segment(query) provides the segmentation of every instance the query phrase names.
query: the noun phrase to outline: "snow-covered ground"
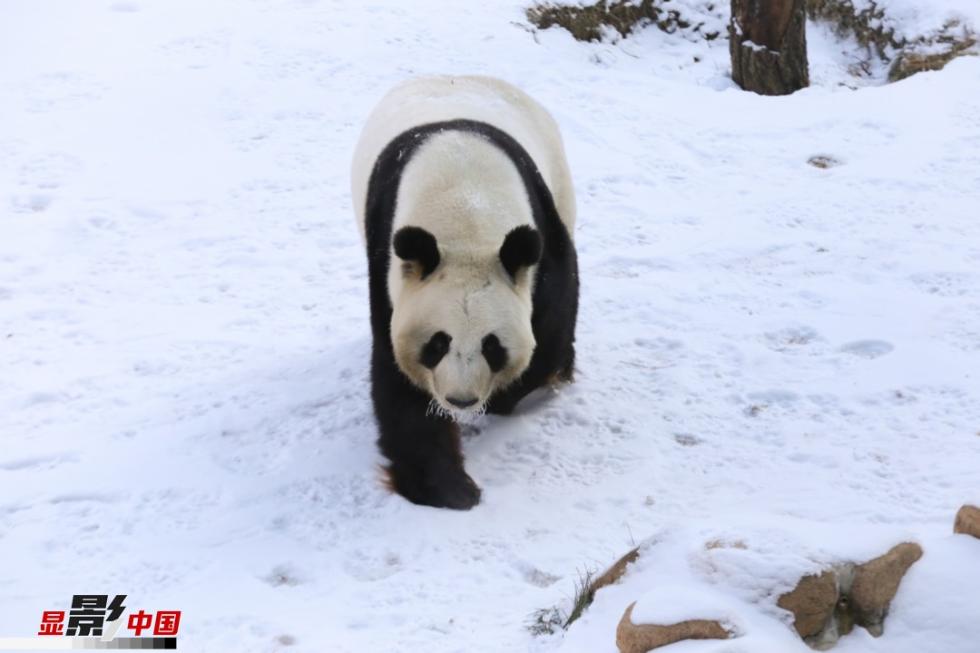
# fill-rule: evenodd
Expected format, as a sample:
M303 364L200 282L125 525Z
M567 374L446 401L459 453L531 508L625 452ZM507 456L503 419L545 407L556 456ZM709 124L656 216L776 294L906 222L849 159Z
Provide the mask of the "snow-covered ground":
M822 561L876 556L904 538L920 541L926 552L902 585L881 639L859 632L841 641L838 651L974 653L980 649L980 541L950 535L954 511L980 494L980 57L967 57L897 84L849 90L847 51L824 31L811 31L814 87L787 98L762 98L732 88L725 42L697 43L649 29L621 43L578 44L560 29L530 34L519 2L269 0L16 1L0 4L0 636L32 636L44 610L62 607L76 593L126 593L133 608L184 610L179 647L191 651L614 651L614 625L628 602L677 594L733 615L744 632L739 640L677 644L676 652L752 653L806 651L772 607L773 594ZM414 506L381 488L367 376L369 345L366 266L348 196L348 161L362 120L387 87L411 75L433 72L486 73L516 82L551 108L563 130L578 192L582 292L577 383L530 398L512 418L487 418L464 440L469 472L484 488L483 503L466 514ZM639 541L659 542L564 635L533 637L524 626L535 609L568 609L579 573L604 567ZM841 163L823 170L806 163L815 154ZM704 547L713 541L743 541L748 548Z

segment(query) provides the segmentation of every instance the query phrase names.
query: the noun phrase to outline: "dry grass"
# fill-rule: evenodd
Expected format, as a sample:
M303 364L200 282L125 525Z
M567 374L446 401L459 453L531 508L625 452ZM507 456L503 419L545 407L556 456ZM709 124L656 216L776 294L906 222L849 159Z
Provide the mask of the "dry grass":
M571 612L566 616L563 611L556 607L541 609L534 612L530 617L527 628L533 635L553 634L558 631L567 629L573 622L579 619L593 601L597 588L594 582L594 571L581 572L576 583Z
M872 1L860 9L856 8L851 0L807 0L807 9L809 16L830 23L839 36L852 38L886 62L891 62L887 80L893 82L927 70L939 70L955 57L976 54L977 36L970 27L955 20L947 22L938 34L925 35L910 39L897 35L887 19L885 10Z
M807 13L810 18L822 20L832 25L838 36L854 38L859 44L876 52L879 57L887 60L889 53L904 46L904 41L895 35L894 29L886 24L884 11L873 2L866 7L859 10L852 4L851 0L807 0Z
M566 629L575 621L579 618L594 600L596 588L593 582L594 572L587 571L583 574L581 574L576 586L572 610L562 627Z
M536 4L526 11L528 22L543 30L557 25L569 31L579 41L600 41L607 30L613 30L624 38L637 29L651 25L669 33L690 28L698 32L700 27L689 22L676 10L663 8L658 0L643 0L636 2L629 0L601 0L590 5L566 5L549 2ZM705 39L712 40L719 36L719 32L707 32L702 34Z
M538 610L531 615L527 628L533 636L551 635L563 629L566 619L557 607Z

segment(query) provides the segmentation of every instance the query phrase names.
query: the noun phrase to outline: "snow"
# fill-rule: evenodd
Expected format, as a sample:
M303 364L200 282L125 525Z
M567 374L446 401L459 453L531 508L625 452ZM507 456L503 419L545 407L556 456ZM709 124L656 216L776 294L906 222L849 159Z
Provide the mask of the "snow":
M725 596L714 596L701 588L682 585L671 586L665 583L658 583L658 586L642 595L631 614L633 624L673 624L690 620L714 620L724 625L730 632L738 632L733 611L725 606L725 602L732 602Z
M926 553L904 580L880 640L859 630L841 640L838 651L976 651L980 542L950 532L959 505L980 500L980 221L980 58L966 57L896 84L848 89L845 47L825 35L811 41L815 86L787 98L763 98L736 90L728 77L726 41L699 42L649 29L618 43L581 44L559 29L530 34L519 3L252 1L6 2L0 28L0 583L0 636L32 636L43 610L63 608L73 593L125 593L132 608L184 610L179 647L193 651L614 651L614 628L627 604L656 611L658 594L675 588L737 618L741 637L725 642L685 642L671 651L805 651L773 604L774 594L827 561L875 557L900 540L920 541ZM387 493L380 484L368 379L367 269L348 196L349 159L360 125L384 90L411 75L437 72L494 74L517 83L551 109L562 127L577 188L582 288L577 383L530 397L512 418L485 418L464 437L468 469L484 490L482 504L467 514L417 507ZM538 609L568 609L580 572L605 566L647 537L658 542L565 633L534 638L524 626ZM805 163L817 154L840 162L824 170Z

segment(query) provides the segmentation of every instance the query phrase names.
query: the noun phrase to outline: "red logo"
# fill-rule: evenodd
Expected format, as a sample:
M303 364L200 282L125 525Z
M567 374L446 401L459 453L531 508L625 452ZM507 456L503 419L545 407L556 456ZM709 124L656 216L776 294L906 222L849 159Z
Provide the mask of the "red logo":
M65 611L43 611L42 618L38 635L64 635L64 623Z
M157 611L153 634L157 636L171 636L176 635L179 627L181 611Z

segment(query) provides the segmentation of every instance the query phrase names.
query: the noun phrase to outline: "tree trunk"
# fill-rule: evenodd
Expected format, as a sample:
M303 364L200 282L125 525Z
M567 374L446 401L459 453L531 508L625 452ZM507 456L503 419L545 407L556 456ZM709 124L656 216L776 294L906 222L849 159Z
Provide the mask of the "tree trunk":
M731 0L732 15L729 30L733 80L743 89L766 95L782 95L789 94L809 85L805 27L805 0Z

